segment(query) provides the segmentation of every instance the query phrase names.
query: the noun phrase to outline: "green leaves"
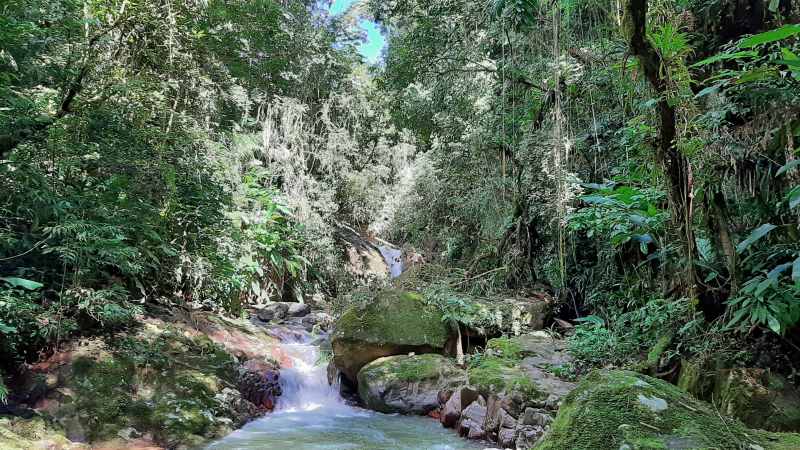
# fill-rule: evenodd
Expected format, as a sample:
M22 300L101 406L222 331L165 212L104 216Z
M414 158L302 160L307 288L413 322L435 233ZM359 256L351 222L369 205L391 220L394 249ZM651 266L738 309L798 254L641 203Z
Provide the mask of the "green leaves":
M800 34L800 24L791 24L749 37L745 39L739 44L739 48L747 49L752 48L769 43L775 42Z
M782 176L784 174L798 167L800 167L800 159L796 159L789 162L780 168L776 174L776 177Z
M17 287L25 289L30 291L34 291L42 288L44 285L41 283L30 280L20 278L12 277L0 277L0 279L12 287Z
M771 224L764 224L752 231L750 235L743 241L737 245L736 249L737 253L742 253L746 250L753 244L764 237L777 227Z
M729 53L724 53L718 54L702 60L694 64L690 67L696 68L705 66L721 61L740 59L753 58L758 56L758 53L755 51L743 51L739 52Z

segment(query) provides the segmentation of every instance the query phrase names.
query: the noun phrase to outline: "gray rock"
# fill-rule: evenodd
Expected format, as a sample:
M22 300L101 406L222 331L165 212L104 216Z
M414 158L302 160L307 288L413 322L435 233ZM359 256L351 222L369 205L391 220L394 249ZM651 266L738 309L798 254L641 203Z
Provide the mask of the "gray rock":
M545 413L534 408L527 408L519 419L520 425L525 426L537 426L544 427L548 426L553 421L553 417Z
M303 326L306 330L311 331L316 327L325 330L329 329L333 322L333 318L328 314L320 312L315 313L311 313L302 318L301 322Z
M277 303L271 303L262 309L257 312L257 317L261 320L265 322L269 322L275 320L283 320L287 316L289 309L289 303Z
M456 390L447 401L443 407L440 416L440 421L444 427L451 428L455 427L459 420L462 412L461 403L461 394L460 390Z
M300 317L308 315L312 311L309 305L302 303L289 303L287 311L287 315L290 317Z
M498 444L503 448L515 448L516 434L516 430L513 428L502 428L498 434Z
M504 399L493 395L489 399L487 402L487 416L484 426L487 432L494 433L498 431L502 428L509 428L514 429L517 424L517 420L504 407L510 404Z
M367 408L386 413L398 413L425 414L439 407L439 391L453 389L466 383L466 373L454 365L453 361L443 356L435 354L426 354L422 355L399 355L380 358L364 366L357 375L359 396Z
M516 448L527 449L534 448L540 438L544 434L545 430L542 426L533 426L525 425L523 426L518 426L516 430L516 438L515 442Z
M483 439L486 435L485 429L483 427L486 417L486 406L481 396L479 399L475 401L463 410L460 423L459 424L459 433L463 436L465 436L470 439Z

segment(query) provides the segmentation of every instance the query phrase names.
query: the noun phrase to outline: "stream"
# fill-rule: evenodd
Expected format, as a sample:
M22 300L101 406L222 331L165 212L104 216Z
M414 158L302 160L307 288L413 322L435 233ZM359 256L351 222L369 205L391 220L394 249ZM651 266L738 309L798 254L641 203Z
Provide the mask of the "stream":
M292 362L292 367L281 369L281 385L283 392L273 413L250 423L221 440L210 445L207 450L281 449L302 450L336 449L395 450L399 449L416 450L446 450L477 449L482 447L459 437L450 430L445 429L435 420L429 418L382 414L347 405L339 395L336 388L328 384L325 364L319 363L320 355L319 347L311 343L310 336L304 335L282 344L282 348Z

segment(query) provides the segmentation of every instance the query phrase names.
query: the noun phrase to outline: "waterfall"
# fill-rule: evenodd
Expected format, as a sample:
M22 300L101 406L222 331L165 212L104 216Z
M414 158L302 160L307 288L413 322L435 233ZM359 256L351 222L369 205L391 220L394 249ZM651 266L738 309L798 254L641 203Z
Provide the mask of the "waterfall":
M320 364L320 348L310 342L309 337L302 337L293 342L286 342L281 345L282 350L291 362L291 366L281 369L280 381L282 393L277 402L277 411L293 412L306 411L313 411L321 408L346 410L350 409L341 398L335 386L329 385L327 378L327 370L324 364Z

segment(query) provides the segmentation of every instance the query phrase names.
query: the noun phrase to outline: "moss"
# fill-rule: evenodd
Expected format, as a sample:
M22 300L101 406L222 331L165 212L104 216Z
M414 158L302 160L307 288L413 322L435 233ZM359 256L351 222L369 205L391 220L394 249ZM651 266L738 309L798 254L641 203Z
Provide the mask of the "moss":
M518 360L522 358L523 354L522 346L515 340L507 338L495 338L488 341L486 347L486 351L503 358L513 360Z
M81 423L91 443L115 437L120 430L131 426L142 432L153 434L158 442L184 443L197 441L197 437L212 433L217 416L228 414L214 396L224 388L234 384L236 378L235 359L223 349L204 336L191 338L170 328L150 338L128 337L115 343L111 353L77 358L72 365L73 376L69 386L76 393L72 404L63 404L58 413L59 417L74 418Z
M334 339L357 341L379 344L387 343L400 346L428 346L438 349L444 348L449 336L449 330L443 319L441 312L426 304L419 294L390 289L379 292L373 301L362 308L352 307L345 312L337 322Z
M74 378L73 382L76 393L74 408L84 414L82 422L86 425L87 437L92 441L110 437L127 425L127 408L133 403L133 392L135 368L129 362L113 358L108 360L96 361L86 357L81 357L76 360L73 365Z
M677 385L681 390L690 394L699 399L705 399L708 395L713 387L713 376L709 376L703 361L695 360L682 360L680 372Z
M454 371L454 367L448 359L440 355L432 354L425 354L421 355L403 355L379 359L363 368L360 376L368 378L379 378L389 376L394 377L403 382L415 382L440 378L446 372Z
M27 450L37 448L55 448L63 450L89 449L88 445L70 442L64 435L63 431L55 427L40 417L36 417L32 419L4 418L0 417L0 449L7 450Z
M736 420L723 418L709 405L693 398L669 383L633 372L623 371L595 371L584 379L575 390L566 397L548 434L539 449L546 450L573 450L606 448L657 449L661 448L728 449L748 448L751 444L767 449L782 449L791 443L797 443L798 435L777 435L748 429Z
M484 355L474 360L468 373L469 383L474 386L484 395L495 394L502 392L511 393L519 393L528 399L540 398L543 394L539 392L535 384L526 373L517 367L514 360L495 356L488 356Z

